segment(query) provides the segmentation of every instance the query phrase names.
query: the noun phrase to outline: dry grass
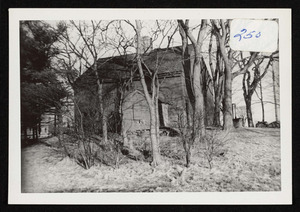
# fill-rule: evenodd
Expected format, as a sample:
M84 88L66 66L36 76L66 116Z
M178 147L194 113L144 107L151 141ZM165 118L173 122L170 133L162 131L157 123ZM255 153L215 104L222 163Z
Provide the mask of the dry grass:
M184 151L177 138L167 137L161 137L161 153L165 162L155 169L150 166L148 162L129 160L121 165L119 169L115 169L111 167L99 164L88 170L84 169L71 159L66 157L57 145L57 139L54 138L46 140L49 145L39 144L22 149L22 192L31 192L35 193L52 192L170 192L176 192L187 191L191 192L214 191L278 191L281 189L280 144L280 137L278 129L245 129L236 129L227 136L231 139L221 148L224 154L214 157L212 164L212 169L210 169L202 151L202 146L198 145L195 149L190 168L184 168Z

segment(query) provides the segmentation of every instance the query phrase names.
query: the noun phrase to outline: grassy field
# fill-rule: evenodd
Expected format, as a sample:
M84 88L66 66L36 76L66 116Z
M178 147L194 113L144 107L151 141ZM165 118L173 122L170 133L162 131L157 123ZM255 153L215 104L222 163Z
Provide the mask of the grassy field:
M125 160L118 169L109 166L98 164L87 170L78 165L74 160L64 156L62 149L57 146L57 139L51 138L45 141L47 144L41 143L26 147L22 149L22 192L34 193L55 192L185 192L226 191L281 191L280 129L275 129L241 128L230 132L227 136L227 141L219 149L221 154L218 154L213 158L211 170L203 152L203 146L194 147L192 162L190 168L185 168L184 152L182 145L177 137L161 137L161 153L163 156L164 163L156 168L151 167L147 161Z

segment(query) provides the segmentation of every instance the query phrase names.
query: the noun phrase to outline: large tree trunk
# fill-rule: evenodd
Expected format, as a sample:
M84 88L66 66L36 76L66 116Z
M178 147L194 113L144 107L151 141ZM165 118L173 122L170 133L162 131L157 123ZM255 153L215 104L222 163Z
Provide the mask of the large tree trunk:
M231 59L227 56L225 49L225 41L221 39L220 42L220 50L224 60L225 64L225 70L224 77L225 75L224 82L224 89L223 108L223 126L224 130L231 130L233 127L232 107L232 63Z
M225 73L225 80L223 104L223 121L224 125L223 126L224 130L230 130L233 128L232 109L232 79L231 68L230 64L226 64Z
M193 83L195 100L194 119L194 134L196 141L200 140L202 136L205 136L205 106L203 92L201 84L201 61L199 56L196 56L194 64L194 72L193 79L194 77Z

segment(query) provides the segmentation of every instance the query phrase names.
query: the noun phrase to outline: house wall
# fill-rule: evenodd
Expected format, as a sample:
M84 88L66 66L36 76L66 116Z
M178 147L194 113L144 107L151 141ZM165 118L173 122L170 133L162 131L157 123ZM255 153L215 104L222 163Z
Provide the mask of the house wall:
M177 128L178 126L178 115L181 115L184 111L185 105L184 101L185 93L185 89L180 75L176 77L168 78L161 80L160 95L160 100L164 102L169 105L168 108L168 127Z
M127 129L131 131L139 130L144 129L149 129L150 123L150 117L148 105L144 96L141 83L138 81L133 82L132 90L128 92L123 104L123 126ZM167 78L160 80L160 88L159 99L161 102L164 109L164 125L168 127L177 128L178 115L183 113L185 105L184 102L184 92L182 83L181 76L176 77ZM165 112L167 108L167 113Z
M149 129L150 123L150 115L148 105L143 93L143 89L140 81L133 81L130 89L125 91L122 107L123 118L122 125L126 130L133 131L140 130ZM160 88L159 99L163 105L164 111L164 125L168 127L177 128L178 115L183 113L185 105L184 102L184 94L182 81L181 76L176 76L178 77L167 78L160 80ZM115 109L116 100L117 93L116 89L111 89L113 85L107 84L104 90L111 90L106 100L106 104L105 110L107 115L111 114Z
M149 108L143 93L137 90L136 90L131 93L125 98L122 106L123 118L122 126L124 127L126 131L133 131L140 130L149 129L150 123L150 117Z
M122 112L123 116L122 123L126 130L132 131L149 129L150 123L150 115L147 102L144 96L142 86L140 81L133 81L130 87L126 90L124 92L122 107ZM160 79L160 86L159 101L163 104L165 116L164 121L164 126L174 128L178 128L178 116L185 113L185 99L187 96L184 77L180 75L175 77ZM114 83L108 83L103 85L104 101L104 110L109 123L112 123L113 114L116 112L117 105L119 101L117 97L117 85ZM213 118L213 102L212 95L208 91L208 104L210 108L207 109L208 121L208 125L212 124ZM97 93L94 89L93 94L95 95L84 93L89 91L85 91L80 95L84 95L87 100L83 102L89 101L92 105L97 104ZM100 129L101 133L101 125L97 114L95 112L95 118L98 123L95 127ZM85 108L91 108L86 105L82 107L84 113ZM166 107L167 109L167 115L166 112Z

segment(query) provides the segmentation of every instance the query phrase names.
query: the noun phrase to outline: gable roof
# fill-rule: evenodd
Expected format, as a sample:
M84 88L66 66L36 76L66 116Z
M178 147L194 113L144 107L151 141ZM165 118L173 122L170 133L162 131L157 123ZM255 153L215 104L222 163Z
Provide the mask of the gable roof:
M155 49L148 53L142 54L143 66L144 72L146 77L150 77L152 73L156 70L158 71L158 76L159 78L179 76L182 71L182 55L181 57L182 48L180 45L175 47L160 49ZM139 77L136 60L136 53L126 55L103 58L98 59L97 64L98 70L98 74L102 80L106 83L116 82L132 78L133 81L141 79ZM84 73L76 80L75 84L79 87L84 83L89 85L96 84L95 74L92 69L89 69ZM189 46L189 51L191 51L191 46Z

